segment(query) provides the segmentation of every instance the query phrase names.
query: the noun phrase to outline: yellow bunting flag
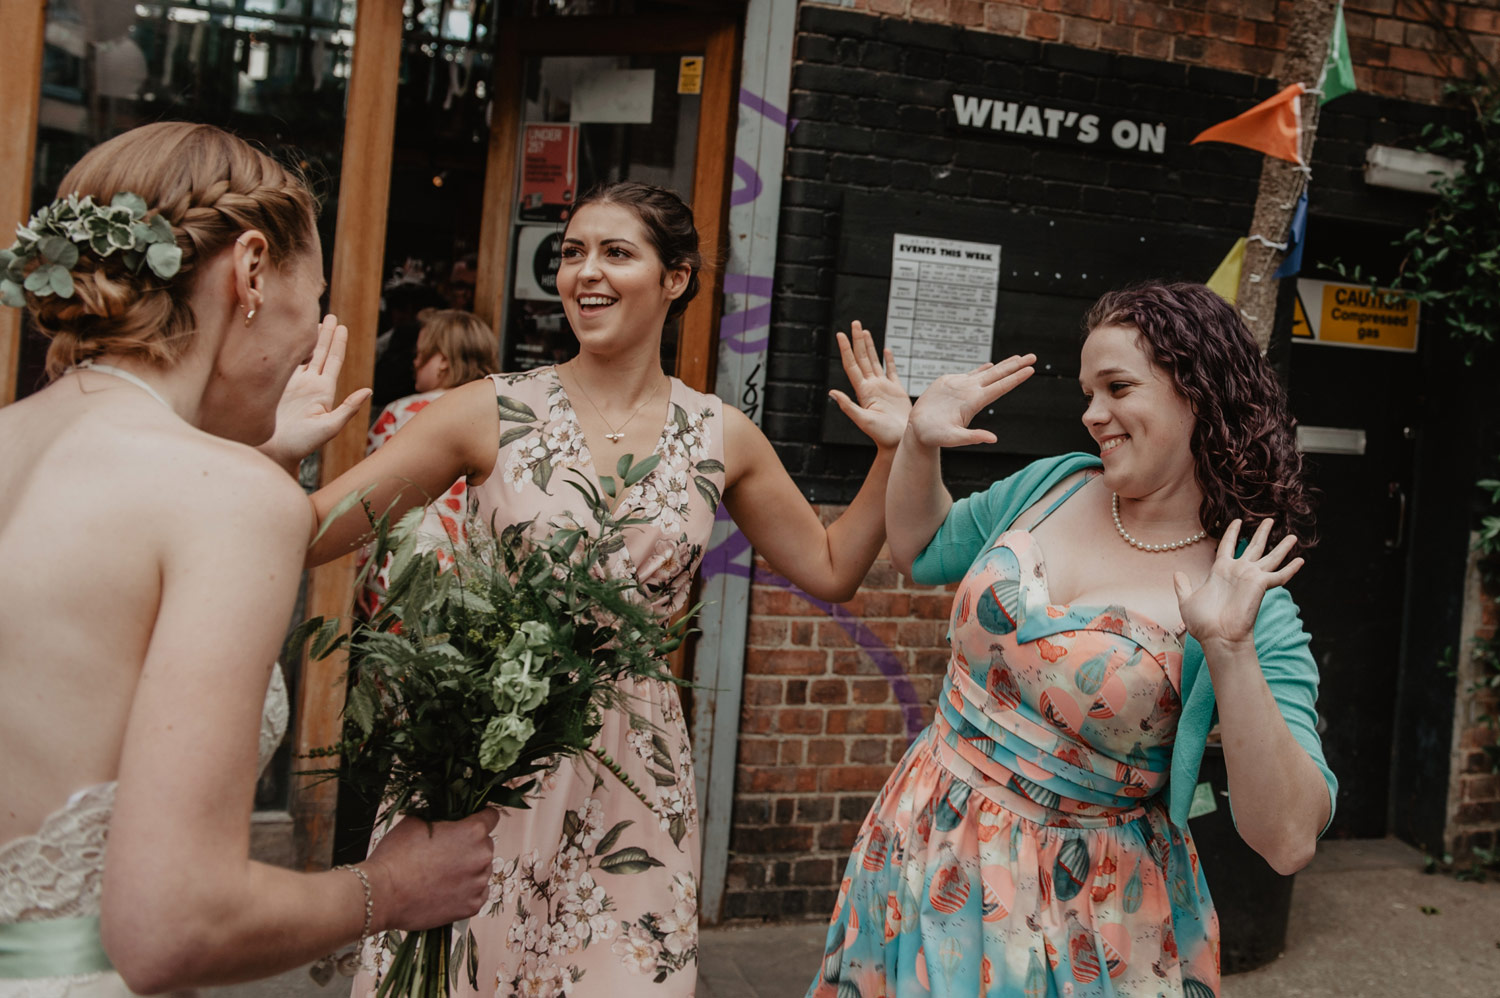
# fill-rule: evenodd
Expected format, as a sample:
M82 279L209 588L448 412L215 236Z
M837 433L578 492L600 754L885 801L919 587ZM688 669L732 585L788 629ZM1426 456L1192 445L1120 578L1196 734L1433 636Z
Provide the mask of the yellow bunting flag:
M1240 237L1234 244L1205 284L1231 304L1235 304L1243 266L1246 243L1246 238Z

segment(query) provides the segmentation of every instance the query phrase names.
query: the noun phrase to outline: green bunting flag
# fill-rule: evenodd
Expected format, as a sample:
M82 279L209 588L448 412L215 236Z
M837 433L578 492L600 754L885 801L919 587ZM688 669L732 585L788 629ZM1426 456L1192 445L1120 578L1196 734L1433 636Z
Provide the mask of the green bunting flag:
M1318 86L1322 91L1319 104L1324 104L1357 89L1351 60L1342 2L1337 9L1326 62Z

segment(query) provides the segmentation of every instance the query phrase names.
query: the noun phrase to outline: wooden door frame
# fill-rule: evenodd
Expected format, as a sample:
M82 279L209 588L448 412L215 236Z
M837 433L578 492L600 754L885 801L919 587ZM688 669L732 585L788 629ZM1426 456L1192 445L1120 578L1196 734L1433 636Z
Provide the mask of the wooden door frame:
M351 330L338 388L338 398L372 382L379 317L403 26L402 4L394 0L358 3L346 104L346 117L330 286L330 307ZM319 660L304 659L297 687L296 722L293 737L294 762L288 808L292 816L295 864L304 869L326 868L332 855L337 799L337 782L298 777L299 771L329 766L328 758L307 759L308 751L336 743L341 737L347 655L341 651ZM355 554L312 568L307 577L307 615L347 619L354 598ZM368 402L321 451L320 480L325 486L364 457L369 409Z
M478 262L475 311L500 333L505 322L521 134L523 71L526 59L548 56L681 53L703 53L705 60L691 201L708 278L683 314L677 360L677 376L692 389L712 392L717 360L718 325L721 320L723 276L716 262L725 259L729 194L732 183L732 140L738 103L736 96L742 12L737 9L711 17L697 14L645 22L639 17L563 18L514 22L496 49L493 92L497 94L488 149Z
M7 40L7 60L0 60L0 93L7 96L0 104L0 162L14 164L0 197L0 246L8 246L17 226L29 218L36 143L38 133L46 15L46 4L32 0L0 0L0 21L10 28ZM10 404L16 398L24 310L0 306L0 405Z

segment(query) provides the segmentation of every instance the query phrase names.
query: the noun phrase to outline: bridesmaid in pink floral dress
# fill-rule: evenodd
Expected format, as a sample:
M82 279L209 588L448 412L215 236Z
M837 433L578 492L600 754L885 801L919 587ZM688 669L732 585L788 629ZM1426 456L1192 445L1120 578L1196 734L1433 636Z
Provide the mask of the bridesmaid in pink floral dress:
M844 413L877 443L877 457L859 494L837 521L825 526L790 478L765 436L743 413L662 373L662 326L696 293L701 260L690 210L668 190L622 182L581 199L564 234L557 287L581 352L565 364L460 387L431 403L379 451L314 497L322 514L354 490L370 487L373 507L406 509L466 476L473 512L499 529L521 523L542 536L560 524L592 524L570 480L616 479L622 459L657 455L660 463L633 487L616 489L617 511L644 522L630 528L610 570L639 581L664 617L684 606L721 502L761 556L809 595L828 601L850 600L884 543L884 492L895 449L905 429L910 400L859 324L837 338L856 399L832 393ZM543 782L529 809L506 813L498 825L490 903L469 925L477 938L479 995L548 998L566 994L634 998L686 998L696 990L699 846L690 748L676 687L662 683L640 683L629 710L607 718L594 748L631 776L632 789L594 761L562 762ZM352 515L334 524L314 547L312 561L334 557L360 543L364 524ZM372 995L385 951L371 946L353 994Z

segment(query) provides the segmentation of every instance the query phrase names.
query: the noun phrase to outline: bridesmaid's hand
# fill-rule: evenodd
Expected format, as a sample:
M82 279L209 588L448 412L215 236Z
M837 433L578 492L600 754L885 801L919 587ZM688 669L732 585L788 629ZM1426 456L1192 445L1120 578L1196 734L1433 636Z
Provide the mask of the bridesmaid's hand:
M882 449L894 449L899 443L906 429L908 417L912 407L910 399L897 376L893 353L888 349L884 351L884 366L874 346L872 335L857 320L851 323L852 339L841 331L836 334L844 369L851 382L857 402L841 391L832 389L830 396L853 422Z
M346 352L348 330L330 313L320 323L317 342L309 362L298 367L288 382L277 407L276 426L273 436L258 448L284 467L294 470L298 462L334 437L354 415L372 392L367 388L357 389L335 407L331 407L337 390L338 380Z
M1268 518L1262 521L1240 557L1234 557L1242 525L1240 518L1232 521L1219 543L1214 564L1206 581L1194 590L1184 572L1174 572L1174 583L1182 618L1192 636L1207 649L1212 645L1223 647L1241 646L1253 641L1254 626L1264 594L1269 589L1286 584L1305 563L1301 556L1281 565L1296 543L1296 537L1288 534L1273 550L1265 551L1273 522Z
M968 372L944 375L933 382L917 401L911 413L910 424L918 443L931 447L952 447L995 442L997 437L989 431L969 428L968 424L978 412L1028 379L1034 372L1035 354L1014 355L998 364L987 363Z

